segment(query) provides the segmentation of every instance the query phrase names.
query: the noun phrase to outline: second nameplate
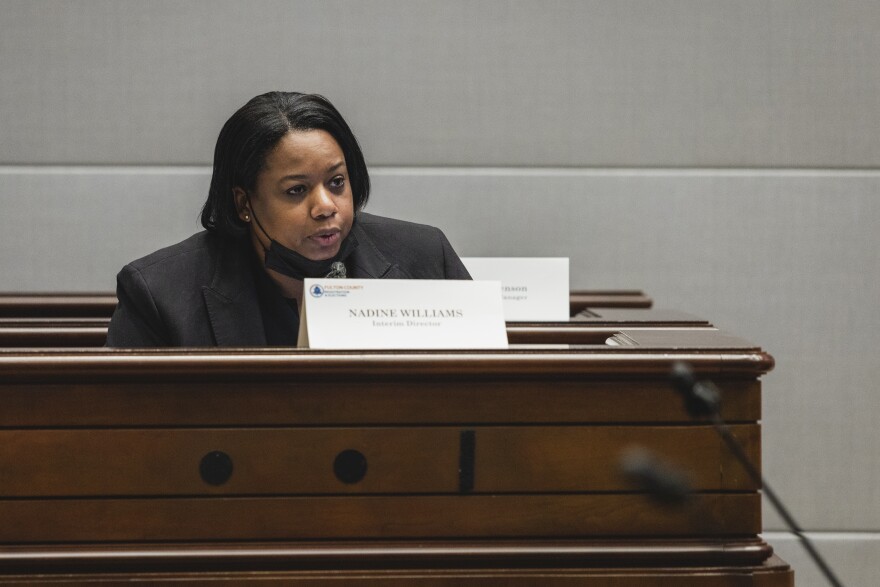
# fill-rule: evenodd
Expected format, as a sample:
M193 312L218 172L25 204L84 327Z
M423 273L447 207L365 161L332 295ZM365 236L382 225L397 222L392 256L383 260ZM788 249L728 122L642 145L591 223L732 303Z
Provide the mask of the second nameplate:
M548 321L553 322L568 322L570 315L569 292L569 258L484 258L470 257L462 260L472 277L478 280L500 280L502 284L502 291L505 320L512 322Z

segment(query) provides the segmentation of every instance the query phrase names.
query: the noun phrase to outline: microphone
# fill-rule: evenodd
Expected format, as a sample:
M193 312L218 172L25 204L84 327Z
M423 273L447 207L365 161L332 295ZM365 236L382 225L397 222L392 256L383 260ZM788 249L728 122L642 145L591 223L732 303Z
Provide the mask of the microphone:
M632 486L642 492L660 507L670 510L677 510L679 514L688 517L696 529L708 532L712 530L707 521L712 515L698 494L694 490L687 474L677 467L659 459L652 453L643 447L633 447L623 453L618 462L619 469Z
M661 462L644 448L636 447L625 452L620 460L620 467L623 474L632 484L646 493L653 499L663 505L672 506L682 506L692 498L692 488L686 476L678 470L671 467Z
M324 278L346 278L346 268L344 264L340 260L332 263L330 272Z
M843 585L803 531L783 503L751 461L740 443L733 435L720 415L720 390L710 381L697 381L690 366L682 362L676 362L673 366L670 376L672 383L683 398L685 407L691 417L709 416L716 431L752 479L763 491L765 495L789 528L798 538L803 546L830 584L836 587L843 587Z
M673 365L670 377L675 388L683 398L685 407L689 415L694 418L717 415L720 410L721 392L710 380L696 381L693 371L686 363L677 362Z

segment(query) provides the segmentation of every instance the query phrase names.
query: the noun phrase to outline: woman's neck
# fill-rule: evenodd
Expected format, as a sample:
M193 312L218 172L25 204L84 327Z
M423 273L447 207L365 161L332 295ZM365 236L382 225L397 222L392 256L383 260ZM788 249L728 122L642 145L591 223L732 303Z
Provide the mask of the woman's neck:
M289 299L295 299L298 306L302 306L303 286L303 281L282 274L271 269L264 268L268 275L279 288L282 296Z
M302 307L303 281L283 274L263 266L263 261L265 252L262 244L252 231L250 238L251 244L261 268L278 287L281 294L284 298L296 300L298 307Z

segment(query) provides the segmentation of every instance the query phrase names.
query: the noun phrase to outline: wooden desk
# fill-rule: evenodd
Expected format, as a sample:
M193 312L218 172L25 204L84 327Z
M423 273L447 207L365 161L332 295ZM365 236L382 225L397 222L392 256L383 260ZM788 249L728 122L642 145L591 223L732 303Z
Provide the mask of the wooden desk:
M616 325L625 324L635 326L667 326L671 327L690 326L702 327L711 325L708 321L688 313L675 310L663 309L629 308L601 308L596 307L580 311L571 317L571 322L593 325Z
M19 348L65 348L102 347L106 341L109 318L72 318L68 317L52 318L0 318L0 347Z
M115 294L108 292L80 293L0 293L0 318L111 318L117 302ZM574 315L589 308L651 308L652 300L642 292L637 290L572 290L570 294L570 314Z
M616 321L610 317L592 320L576 319L566 322L511 322L506 325L508 340L511 344L564 344L587 345L603 344L606 340L622 330L637 331L648 329L683 330L700 330L715 329L708 322L676 313L651 310L628 310L616 312L622 318ZM101 347L105 344L109 318L0 318L0 347L25 348L60 348Z
M604 344L607 339L622 331L663 330L675 331L688 330L715 330L714 326L705 320L683 312L668 310L625 308L595 308L581 311L567 322L507 322L508 341L512 344L546 344L563 343L580 345L585 344Z
M635 308L646 309L651 308L653 304L652 299L643 292L638 290L571 290L570 295L570 315L574 316L584 310L592 308Z
M606 585L792 585L792 572L761 539L761 504L758 490L707 425L691 421L665 379L673 360L687 360L725 389L723 411L752 458L760 463L760 376L772 368L773 359L758 347L714 330L630 332L619 347L492 352L333 352L262 350L108 351L0 350L0 549L0 581L130 579L277 580L320 585L332 580L368 585ZM632 446L642 446L690 474L698 495L684 511L657 505L629 484L618 471L621 453Z
M116 304L115 294L97 293L62 293L52 294L20 293L16 294L0 294L0 347L29 348L60 348L101 347L105 343L107 326ZM639 291L597 291L575 290L571 294L572 321L556 323L509 323L508 328L508 340L514 344L558 343L577 344L600 344L618 328L635 327L709 327L709 323L686 314L649 310L652 301ZM587 309L582 305L588 301L592 307Z
M0 317L9 318L109 318L115 309L117 301L115 294L109 292L81 293L22 293L0 293Z

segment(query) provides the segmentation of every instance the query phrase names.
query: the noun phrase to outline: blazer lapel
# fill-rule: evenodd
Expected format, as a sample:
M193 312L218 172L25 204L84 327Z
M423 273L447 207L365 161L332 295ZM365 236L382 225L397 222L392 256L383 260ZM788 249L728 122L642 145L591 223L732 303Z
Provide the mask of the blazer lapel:
M385 257L372 240L359 225L355 224L352 230L357 237L358 245L350 256L351 273L350 278L384 278L393 279L406 277L399 269L397 265L392 263Z
M220 346L266 346L266 337L255 286L252 279L250 261L244 256L250 253L245 243L229 240L220 249L211 284L202 288L204 298L216 344ZM356 224L353 229L359 243L349 258L352 278L407 278L397 265L390 262L366 233Z
M204 298L216 344L220 346L266 346L266 339L259 304L248 261L244 256L250 252L245 249L246 244L236 241L230 241L224 244L215 266L214 276L211 284L202 288Z

